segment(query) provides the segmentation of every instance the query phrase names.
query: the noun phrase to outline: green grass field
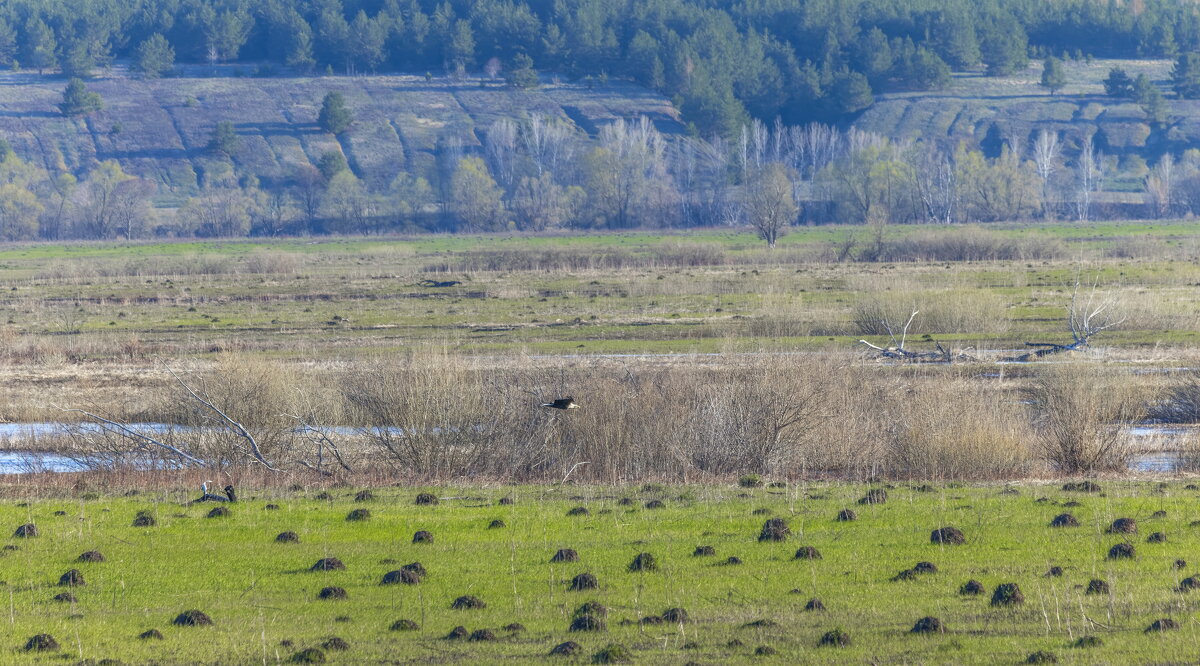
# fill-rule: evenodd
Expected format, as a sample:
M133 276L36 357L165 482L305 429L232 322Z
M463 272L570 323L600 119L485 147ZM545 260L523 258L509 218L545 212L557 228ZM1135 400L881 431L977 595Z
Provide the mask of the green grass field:
M134 497L79 495L0 506L6 530L33 521L41 536L7 539L0 574L8 593L9 626L0 659L10 664L112 659L127 663L274 663L339 636L350 649L323 651L335 663L546 662L551 648L569 639L579 644L583 661L610 644L623 645L637 663L812 663L1019 663L1036 650L1054 652L1060 663L1184 662L1194 657L1199 592L1175 592L1181 580L1195 573L1200 530L1194 525L1197 491L1178 482L1163 484L1103 481L1100 493L1063 492L1056 485L889 487L885 505L859 505L867 486L834 483L751 488L733 486L565 487L449 487L426 489L444 498L436 507L414 504L419 488L375 488L371 500L355 501L356 488L332 488L330 499L316 499L316 492L245 491L227 517L206 518L213 504L186 505L190 491L150 492ZM606 631L568 631L577 608L592 600L607 607ZM385 573L419 561L428 573L417 585L380 585ZM989 604L993 589L1009 582L1019 584L1025 603L1005 608ZM792 532L785 542L757 541L767 518L785 518ZM945 526L957 526L967 538L963 546L931 544L930 531ZM211 616L212 627L173 626L172 618L192 608ZM22 650L30 636L52 634L61 649L37 654ZM454 627L493 632L494 642L445 639ZM1105 527L1121 516L1138 520L1137 535L1105 534ZM945 631L927 636L909 633L916 620L937 616ZM818 647L820 637L836 627L850 634L848 647ZM658 571L630 572L629 563L643 551L655 555ZM1106 560L1111 545L1127 541L1137 548L1134 559ZM586 572L597 577L598 590L570 591L571 578ZM644 623L671 608L685 608L688 622ZM309 568L326 556L340 558L346 570L313 573ZM455 611L450 603L464 594L482 599L487 608ZM901 582L891 578L922 561L938 569ZM75 567L87 585L73 588L56 585L61 575ZM1050 528L1051 518L1069 510L1079 527ZM961 595L958 589L971 578L984 584L984 595ZM329 585L345 589L345 600L321 600L318 592ZM1159 618L1172 618L1179 631L1144 632ZM156 527L130 526L140 509L157 517ZM562 547L577 550L578 562L550 563ZM820 560L792 559L801 545L818 548ZM1107 594L1085 594L1093 578L1108 582ZM366 522L346 521L347 513L364 507L372 514ZM1101 638L1100 647L1071 647L1084 635ZM420 625L414 632L388 629L401 618ZM89 549L102 552L105 562L76 562ZM433 533L433 543L411 543L418 529ZM852 523L834 520L843 507L858 513ZM283 531L296 531L300 543L276 543ZM804 610L813 597L822 600L825 612ZM137 638L151 628L162 632L163 640ZM776 651L770 659L754 654L761 645ZM708 545L715 555L693 556L696 547ZM53 601L62 592L73 593L76 602ZM1166 543L1148 543L1151 534L1162 532ZM580 505L591 515L566 515Z

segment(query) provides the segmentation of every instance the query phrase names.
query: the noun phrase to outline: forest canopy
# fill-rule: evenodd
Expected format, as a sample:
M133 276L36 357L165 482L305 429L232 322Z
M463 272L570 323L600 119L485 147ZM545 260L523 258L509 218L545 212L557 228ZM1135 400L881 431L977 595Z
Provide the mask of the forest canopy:
M1193 4L1166 0L746 0L737 3L707 0L205 0L11 0L0 4L0 64L83 78L117 58L128 59L150 75L163 74L174 63L261 62L305 72L452 72L516 70L528 77L531 67L579 78L619 76L632 79L671 97L701 133L732 136L750 117L793 124L840 121L871 105L875 93L898 90L931 90L947 85L951 70L980 69L1001 77L1025 66L1032 56L1171 57L1200 48L1200 16Z

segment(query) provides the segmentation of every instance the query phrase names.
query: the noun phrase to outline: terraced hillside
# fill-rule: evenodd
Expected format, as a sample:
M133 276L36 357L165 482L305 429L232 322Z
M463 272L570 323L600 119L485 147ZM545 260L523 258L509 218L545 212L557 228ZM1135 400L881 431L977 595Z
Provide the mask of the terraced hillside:
M985 145L1002 141L1013 141L1023 146L1042 129L1061 132L1074 139L1094 132L1097 146L1107 154L1139 154L1150 158L1167 149L1175 151L1200 145L1200 100L1177 100L1170 90L1171 60L1095 60L1066 62L1068 86L1054 94L1039 86L1042 64L1034 60L1028 68L1011 77L989 78L980 73L956 75L952 85L943 91L884 95L856 121L858 128L895 138L938 140L952 147L960 141ZM1166 127L1154 129L1135 100L1107 97L1102 82L1113 67L1123 68L1132 79L1144 72L1169 98L1170 118Z
M329 150L341 150L358 176L373 184L387 183L400 171L423 174L435 167L437 143L447 137L461 138L465 151L478 146L486 130L497 118L541 114L568 120L582 132L594 135L599 127L620 117L648 116L666 134L683 130L670 102L646 89L618 82L588 90L584 85L549 82L534 91L507 90L500 82L402 76L273 78L188 76L156 80L133 79L119 68L87 84L104 99L105 109L85 118L65 118L58 110L65 81L29 73L0 72L0 134L23 157L52 170L85 171L95 162L115 158L129 172L152 180L179 196L194 190L216 158L206 149L214 127L220 121L232 121L241 139L234 160L238 170L270 179L288 176L297 165L314 164ZM323 95L341 90L357 121L349 131L337 137L322 131L316 121Z

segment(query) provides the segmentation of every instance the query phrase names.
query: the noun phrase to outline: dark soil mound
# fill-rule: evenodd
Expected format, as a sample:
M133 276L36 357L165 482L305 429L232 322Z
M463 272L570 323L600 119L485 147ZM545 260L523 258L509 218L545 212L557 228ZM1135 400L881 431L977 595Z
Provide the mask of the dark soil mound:
M1193 576L1183 579L1180 583L1177 590L1181 592L1184 592L1200 588L1200 577Z
M1101 489L1099 485L1091 481L1083 481L1081 482L1067 483L1062 486L1062 490L1074 492L1086 492L1090 493L1099 492Z
M754 488L761 487L763 483L760 476L754 474L742 476L739 480L738 485L743 488Z
M644 506L647 509L658 509L665 508L665 503L659 500L655 499L656 500L651 500L645 503Z
M1073 500L1061 503L1063 507L1072 508L1082 506L1082 502Z
M82 574L78 569L70 569L61 576L58 582L59 586L81 587L87 585Z
M297 533L290 531L284 531L276 536L275 541L281 543L298 543L300 539Z
M813 546L802 546L796 551L793 559L814 560L823 559L821 554L817 548Z
M706 556L715 556L716 552L714 546L705 545L703 546L697 546L693 552L693 556L697 557Z
M1045 575L1047 577L1062 577L1064 572L1062 567L1056 566L1050 566Z
M157 523L153 515L145 511L140 511L135 517L131 525L134 527L148 527L155 526Z
M279 505L273 503L269 503L264 506L264 510L275 511L280 509Z
M36 524L30 523L29 524L25 524L18 527L13 534L14 537L19 538L31 538L41 536ZM47 635L38 635L41 636L49 636Z
M674 623L685 623L689 621L689 615L685 609L681 608L669 608L662 615L663 621Z
M420 530L415 532L412 539L412 543L416 544L419 543L434 543L434 537L431 532L424 530Z
M1164 543L1168 540L1164 532L1155 532L1147 537L1146 542L1149 543Z
M785 541L791 533L790 527L785 519L781 518L772 518L765 521L758 538L759 542L770 541Z
M757 508L750 513L753 515L770 515L774 512L770 509L766 508Z
M514 504L514 500L510 497L502 497L498 502L498 504L503 505L510 505Z
M937 567L933 563L923 561L915 564L912 571L922 574L928 574L935 573L938 571Z
M1134 558L1136 554L1136 551L1133 545L1126 543L1120 543L1113 546L1108 553L1108 559L1127 559Z
M350 522L365 521L369 520L371 518L371 514L369 510L364 508L359 508L353 510L347 514L345 520Z
M806 611L824 611L825 607L822 601L818 598L812 598L805 604L804 609Z
M314 496L314 499L320 501L327 501L333 499L331 494L327 492L323 491Z
M598 589L598 582L596 577L590 573L581 573L573 578L569 585L569 590L576 591L580 591L594 589Z
M1113 522L1107 531L1108 533L1127 534L1137 534L1137 525L1135 520L1130 518L1119 518Z
M1151 514L1150 518L1155 519L1167 518L1168 513L1164 510L1157 510Z
M342 615L334 617L334 622L343 623L347 623L352 621L352 618L349 616Z
M25 651L50 651L59 649L59 644L50 634L37 634L28 639L24 647Z
M318 597L321 599L335 600L347 598L346 590L340 587L332 586L321 588Z
M602 631L606 630L606 623L601 619L593 615L586 614L575 617L569 627L569 631L575 632L580 631Z
M584 615L591 615L602 618L606 618L608 614L608 609L597 601L590 601L583 604L574 611L573 617L578 617Z
M636 503L634 499L627 497L625 497L620 499L617 503L620 506L632 506Z
M221 506L217 506L212 509L207 513L206 518L215 518L226 517L232 514L227 507Z
M1164 618L1156 620L1145 629L1145 633L1156 632L1161 632L1171 630L1177 630L1179 627L1178 623L1172 619L1168 618Z
M402 566L401 569L415 574L423 578L428 574L424 566L419 562L413 562Z
M513 633L519 633L526 632L526 627L520 623L513 622L501 628L506 632Z
M778 626L778 625L775 621L768 619L760 619L744 624L743 628L770 628Z
M1006 606L1022 604L1025 600L1023 594L1016 583L1001 583L995 590L991 599L991 605L996 606Z
M477 609L481 609L486 607L486 603L474 596L470 595L465 595L457 598L451 603L451 608L458 610Z
M885 489L878 488L869 489L864 496L858 500L858 504L863 505L873 505L886 503L888 499L888 495Z
M919 619L910 631L910 633L940 633L944 632L944 627L939 618L931 616L927 616Z
M197 610L187 610L177 616L171 623L180 626L205 626L213 624L211 618L201 611Z
M77 602L77 598L70 592L64 592L54 596L53 600L57 602L72 603Z
M371 501L376 499L375 495L369 490L364 490L357 493L354 497L354 501L359 502Z
M1085 594L1090 595L1097 595L1108 594L1110 590L1109 584L1104 579L1091 579L1088 584L1085 591Z
M434 495L430 493L419 493L415 499L415 504L420 505L437 505L439 502L438 498Z
M835 520L838 522L849 522L857 520L857 514L853 510L847 509L843 509L836 515Z
M633 572L650 571L654 571L658 569L658 564L654 555L648 552L638 553L628 566L629 571Z
M550 655L557 656L572 656L577 654L581 649L580 645L572 641L567 641L557 645L550 651Z
M575 550L568 548L560 549L554 554L550 560L552 562L573 562L578 561L579 557Z
M467 640L471 642L492 641L497 640L495 635L490 629L478 629L470 634Z
M731 556L719 564L726 566L735 566L740 565L743 563L741 559L735 556Z
M469 635L469 633L466 628L460 625L453 628L444 638L448 640L457 640L465 638Z
M421 576L416 572L404 569L400 569L385 573L381 581L380 585L404 584L413 585L421 582Z
M755 648L754 654L756 656L772 656L777 654L777 650L771 646L763 645Z
M291 663L326 663L326 656L323 651L317 648L307 648L293 654L288 661Z
M67 512L62 510L57 510L53 512L53 515L58 516L63 516L67 515Z
M936 488L928 484L924 484L914 487L917 492L921 492L928 493L936 492Z
M897 582L915 580L921 575L914 569L905 569L897 573L890 581Z
M647 625L660 625L664 623L664 619L660 616L647 616L640 619L639 623Z
M819 641L819 646L846 647L851 644L850 635L840 629L834 629L822 635Z
M629 650L622 645L614 644L610 644L593 655L592 662L598 664L627 663L632 662L632 656Z
M391 624L388 630L395 631L414 631L419 630L419 625L414 621L407 619L400 619Z
M726 647L733 648L743 647L744 643L739 639L734 638L736 639L732 639L726 643Z
M1183 569L1187 567L1187 561L1182 559L1177 559L1172 564L1173 568L1178 569Z
M315 562L310 569L312 571L326 571L343 570L346 568L343 562L339 559L335 557L329 557L327 558L322 558Z
M102 553L98 551L93 550L91 551L87 551L81 554L77 559L78 562L104 562L106 559Z
M158 630L152 628L138 635L138 638L142 640L163 640L163 634Z
M959 589L959 595L980 595L985 593L985 589L981 582L972 579L963 584Z
M1050 527L1060 528L1061 527L1078 527L1080 524L1078 520L1070 513L1063 513L1054 517L1050 523Z
M326 650L337 651L349 650L350 646L345 640L335 636L336 637L332 637L321 643L321 647Z
M965 543L965 538L962 532L954 526L947 526L936 529L931 532L930 540L932 544L955 545L961 545Z
M566 514L568 516L585 516L590 515L590 511L585 507L581 506L577 506L570 509Z
M1079 648L1101 647L1103 645L1103 641L1099 637L1091 636L1084 636L1076 640L1072 647Z
M487 529L496 529L507 528L506 523L502 520L497 519L490 522Z
M1034 664L1057 663L1058 659L1054 653L1046 651L1037 651L1032 653L1026 658L1025 663L1030 664Z

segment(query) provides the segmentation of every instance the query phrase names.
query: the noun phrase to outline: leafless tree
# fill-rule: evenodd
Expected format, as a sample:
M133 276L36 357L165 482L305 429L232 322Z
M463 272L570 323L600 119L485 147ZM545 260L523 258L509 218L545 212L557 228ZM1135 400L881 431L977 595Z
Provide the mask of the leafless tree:
M1042 342L1025 342L1026 346L1038 348L1037 350L1006 359L1013 361L1028 361L1054 354L1079 350L1088 346L1092 337L1104 331L1119 326L1127 318L1119 312L1117 300L1110 295L1102 294L1099 290L1099 283L1094 281L1087 289L1085 293L1081 294L1082 280L1077 276L1067 308L1067 324L1073 340L1066 344Z
M1163 156L1146 179L1146 193L1147 203L1157 217L1166 217L1171 213L1173 205L1173 190L1175 186L1175 170L1173 157L1168 153Z
M791 179L784 165L773 163L760 169L750 176L750 182L745 186L743 204L746 210L746 218L761 238L767 242L769 248L774 248L777 240L795 220L799 210L793 196Z
M1090 220L1091 208L1094 198L1094 194L1100 190L1104 176L1104 168L1103 155L1095 150L1093 139L1089 136L1083 145L1077 163L1076 169L1077 183L1076 198L1077 218L1081 221Z
M879 322L887 332L892 342L891 346L884 348L873 344L864 339L859 339L859 343L878 353L882 358L911 361L940 361L948 363L952 361L951 352L942 346L940 342L936 343L936 351L924 352L918 352L907 349L906 344L908 330L919 313L919 310L913 310L901 330L898 340L892 323L886 317Z
M911 151L914 173L919 196L929 221L945 224L950 224L956 220L960 201L959 172L948 155L941 151L920 146Z
M518 128L515 122L507 118L501 118L493 123L485 135L485 149L493 171L498 181L507 191L511 191L514 185L516 177Z
M548 171L561 176L562 166L573 157L575 145L575 132L564 122L539 114L533 114L521 127L520 138L531 161L538 174Z
M321 210L323 194L323 179L320 171L310 165L304 165L297 168L293 178L295 197L304 220L310 230L314 228Z
M1060 151L1060 144L1058 134L1047 130L1041 130L1038 135L1033 147L1033 158L1037 172L1042 182L1042 197L1043 205L1042 214L1044 218L1049 216L1050 208L1050 187L1051 179L1058 167L1058 159Z

